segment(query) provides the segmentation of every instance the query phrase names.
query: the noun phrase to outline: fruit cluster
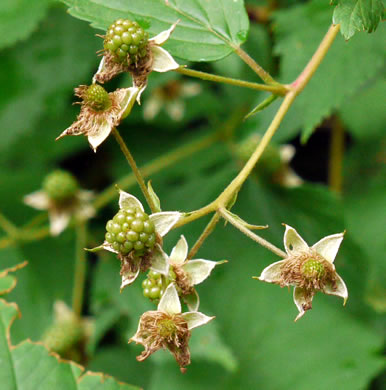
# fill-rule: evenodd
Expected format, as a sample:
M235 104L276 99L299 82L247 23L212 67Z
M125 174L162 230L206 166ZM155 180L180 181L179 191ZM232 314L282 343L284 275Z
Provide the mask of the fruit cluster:
M142 282L143 294L146 297L152 300L157 300L161 298L164 292L168 285L176 279L176 275L172 269L170 268L169 273L167 278L161 274L152 270L148 274L146 279Z
M84 334L83 328L79 322L75 320L68 320L53 324L45 333L42 340L45 346L54 352L61 354L65 353L72 347L76 344L83 338Z
M48 175L45 179L43 183L43 188L46 193L51 200L57 203L65 203L73 198L78 190L78 184L75 178L68 172L60 170L56 170Z
M117 61L123 63L127 63L127 65L137 65L141 60L147 56L148 39L149 39L148 35L138 23L128 20L122 19L118 19L108 28L104 42L104 49L110 52Z
M113 218L107 222L106 227L107 232L105 236L106 241L111 245L113 249L123 255L127 255L133 251L135 256L143 256L147 250L153 249L156 242L156 236L154 223L150 220L148 215L139 209L130 208L128 209L121 209Z

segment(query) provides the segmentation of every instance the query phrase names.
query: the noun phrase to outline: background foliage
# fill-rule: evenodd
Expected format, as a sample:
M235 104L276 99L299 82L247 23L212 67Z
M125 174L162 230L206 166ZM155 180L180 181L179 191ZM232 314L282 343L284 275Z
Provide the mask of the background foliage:
M65 0L73 17L66 13L67 6L49 0L35 2L6 0L0 7L0 78L3 92L0 96L0 187L0 212L20 227L37 214L22 203L23 196L40 188L43 177L57 166L72 171L85 188L100 192L131 172L113 140L109 139L94 154L83 137L68 137L55 143L54 138L73 122L78 110L71 105L73 87L89 83L99 61L95 52L101 48L101 39L94 36L96 31L78 17L101 29L126 12L155 34L180 17L181 27L164 48L185 61L205 61L190 66L217 74L255 81L255 76L232 51L232 47L245 41L243 48L282 82L289 83L299 74L317 47L332 20L342 23L342 30L317 73L291 109L273 140L277 143L292 143L298 148L292 166L306 183L295 189L279 187L254 174L241 191L233 211L252 223L271 226L262 235L282 248L283 222L296 227L310 245L327 234L348 231L335 264L351 295L345 309L336 298L317 295L313 309L297 324L292 323L296 310L290 293L275 286L261 284L251 279L276 258L229 226L219 225L200 250L199 256L214 260L229 259L199 289L202 313L216 316L216 321L192 334L192 363L186 375L181 375L170 355L160 352L142 364L134 360L141 348L127 344L141 313L154 307L143 298L139 282L119 293L119 264L112 254L89 257L84 315L94 317L97 330L89 345L87 369L104 372L130 384L148 389L248 389L380 389L383 345L382 322L386 306L384 281L385 219L384 208L385 181L384 96L384 25L375 30L383 11L382 1L342 0L329 5L327 0L299 1L245 1L249 20L242 1L215 0L212 4L223 7L223 16L209 7L205 16L197 0L173 0L165 12L160 1L107 1ZM252 133L262 134L271 120L277 103L243 123L241 117L265 97L264 93L202 82L200 95L186 99L185 117L179 122L171 120L163 109L154 120L144 121L142 107L137 106L121 126L121 132L140 166L180 146L226 128L228 136L150 177L165 210L189 211L199 208L215 198L239 170L241 165L234 152L234 143ZM23 316L12 324L12 344L28 339L38 342L53 320L53 303L59 299L71 304L74 258L74 233L70 228L60 236L6 246L0 237L0 271L28 259L29 265L17 272L18 285L5 299L17 303ZM335 194L326 184L330 134L338 122L346 133L343 194ZM115 195L90 223L89 247L102 241L105 223L117 210L117 199ZM84 376L78 388L64 384L80 375L80 369L63 365L53 380L57 389L94 388L101 377ZM164 243L168 252L182 233L192 246L208 220L203 219L171 232ZM7 349L6 330L15 314L14 307L0 303L0 333L1 355ZM151 75L143 100L144 105L156 88L174 80L182 81L180 74ZM30 346L35 357L55 365L42 346L26 343L11 351L15 360L22 349ZM130 85L130 79L124 75L110 87ZM129 388L109 379L104 388ZM136 186L127 189L142 200ZM373 11L358 13L358 6L365 10L372 4ZM33 388L26 381L17 389ZM2 288L13 281L0 279ZM0 368L0 384L4 374Z

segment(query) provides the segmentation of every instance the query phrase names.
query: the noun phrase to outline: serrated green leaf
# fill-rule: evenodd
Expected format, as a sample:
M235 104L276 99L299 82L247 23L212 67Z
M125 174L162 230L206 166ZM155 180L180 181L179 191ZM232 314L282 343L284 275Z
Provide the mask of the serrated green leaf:
M375 31L382 18L384 8L382 0L340 0L334 11L333 18L333 24L341 24L341 34L348 40L358 31L366 31L369 33Z
M50 0L40 0L36 1L24 0L2 0L0 4L0 49L11 45L20 40L27 38L34 30L45 15L47 8L54 1Z
M203 0L112 0L108 2L102 2L94 0L61 0L70 7L69 11L73 16L91 22L92 26L101 29L106 30L113 21L119 18L129 18L135 20L150 31L154 35L165 30L178 20L180 21L176 29L164 47L172 54L183 59L191 61L212 61L222 58L231 53L234 49L245 41L248 35L249 23L243 0L213 0L209 1Z
M358 140L373 139L377 137L382 137L384 134L386 118L386 114L384 100L386 89L386 78L377 78L374 82L364 86L359 91L344 102L340 109L340 116L348 132L354 136Z
M344 175L345 181L344 192L345 200L344 204L346 217L347 230L356 240L366 258L366 263L369 274L364 293L366 301L377 311L381 313L386 313L386 288L383 277L386 273L386 264L384 260L384 253L386 245L386 238L383 232L386 221L386 215L383 211L386 188L385 178L386 174L386 168L383 158L386 152L386 146L382 141L383 136L380 132L380 139L371 138L355 144L345 154Z
M357 92L364 85L378 74L384 66L384 36L385 26L381 25L372 37L362 34L358 34L346 43L342 37L338 36L309 83L296 100L281 124L279 130L275 136L279 142L287 141L301 132L303 142L307 139L321 122L346 103L347 98ZM328 29L330 23L331 11L326 0L315 0L308 3L277 12L274 17L276 42L274 49L276 54L281 57L280 70L280 82L289 83L295 80L311 58ZM256 117L250 118L249 122L257 121L261 132L265 131L278 108L279 102L275 102Z
M98 389L103 390L133 390L138 389L138 387L118 382L113 378L99 374L88 372L84 372L84 368L71 362L61 361L57 355L53 355L41 344L35 344L29 341L25 341L16 346L10 346L10 328L12 323L19 314L16 304L9 304L1 300L0 305L0 359L1 363L0 378L2 389L7 390L33 390L37 389L42 390L94 390Z
M8 268L0 272L0 295L3 295L8 293L13 290L13 289L16 285L16 278L12 275L7 275L11 272L14 272L26 266L28 262L25 262L18 264L14 267Z

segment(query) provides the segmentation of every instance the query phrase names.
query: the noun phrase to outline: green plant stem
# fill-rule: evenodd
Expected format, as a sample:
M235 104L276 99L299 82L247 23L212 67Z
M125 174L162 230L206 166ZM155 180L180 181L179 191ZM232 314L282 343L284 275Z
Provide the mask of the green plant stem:
M296 92L297 95L304 89L324 58L335 39L340 29L340 24L336 25L331 25L325 36L321 42L319 46L306 66L299 76L291 85L292 89Z
M17 235L18 231L18 228L1 213L0 214L0 226L9 236L13 236Z
M46 222L48 217L48 213L47 212L43 212L37 215L33 218L26 224L23 227L23 229L30 229L42 223L42 222Z
M277 85L281 85L273 79L271 75L266 71L252 58L240 47L236 46L234 49L237 55L256 73L266 84Z
M275 82L275 85L268 85L255 83L242 80L225 77L199 71L189 69L184 67L181 67L175 70L175 72L192 77L199 78L203 80L211 81L221 83L242 87L251 89L264 91L271 92L276 95L285 95L288 91L288 87Z
M217 199L205 206L195 211L186 214L174 227L182 226L213 212L225 207L232 198L240 189L252 170L272 138L291 105L296 98L306 86L330 48L340 29L340 25L332 26L329 29L322 41L309 62L296 80L289 86L290 90L286 95L280 107L267 130L256 149L246 164L236 177L218 197ZM43 238L49 234L49 229L46 227L41 229L27 232L18 232L18 240L25 241L32 241L36 239ZM148 168L148 174L153 173L161 169L165 166L169 165L165 160L157 159ZM99 207L101 207L115 196L109 188L108 192L102 194L100 203L96 202ZM11 237L0 238L0 249L15 243L15 239ZM131 155L122 139L116 130L113 132L123 151L127 151L128 155L125 154L126 158ZM185 157L183 153L176 150L176 153L174 162L181 158ZM131 183L131 175L124 179ZM198 146L196 150L200 150L202 146ZM215 140L211 139L209 145ZM202 148L206 147L205 141ZM193 147L192 154L196 149ZM136 172L139 173L138 167ZM146 186L143 188L147 191Z
M291 85L291 89L286 95L276 114L257 147L247 162L237 176L233 180L215 200L206 206L200 209L187 214L174 227L178 227L197 219L211 212L217 211L221 209L225 209L229 202L239 190L248 177L274 135L279 127L283 119L296 98L306 86L330 48L340 29L340 25L332 26L329 29L316 51L305 68L296 80ZM248 235L252 238L249 233L253 234L248 230Z
M280 257L284 258L287 257L286 253L269 242L256 234L252 232L235 218L233 218L231 214L226 212L225 208L219 208L218 212L225 220L229 222L235 227L247 236L262 246L271 251Z
M291 84L291 90L285 97L276 114L257 147L243 168L235 178L215 201L217 207L225 207L229 201L239 190L251 172L279 127L283 119L296 98L305 87L319 66L321 62L327 53L339 31L340 25L335 26L331 25L325 36L317 49L311 59L295 82Z
M4 237L0 239L0 249L2 249L8 247L17 243L18 242L28 242L38 240L48 236L50 231L48 226L46 226L39 229L33 230L29 230L23 231L21 228L18 233L15 237L10 236Z
M120 134L116 128L113 129L113 134L123 153L132 169L137 181L148 204L153 214L157 211L156 206L153 201L147 189L145 182L139 169L138 168L136 163L134 159Z
M222 137L223 129L218 130L220 131L214 132L199 139L181 146L172 151L161 156L140 168L143 177L147 177L160 171L187 157L196 153L208 147L218 140ZM109 187L100 194L97 197L94 202L94 206L96 209L100 209L116 197L116 187L115 184ZM117 182L118 187L124 189L136 183L135 175L131 173Z
M332 127L331 132L331 136L329 156L328 183L331 190L341 194L342 191L342 185L343 179L342 174L342 170L344 151L344 128L342 124L338 118L334 118Z
M171 152L164 155L152 161L141 168L144 178L161 171L174 163L203 150L222 138L227 128L221 128L221 129L192 142L186 144L177 148ZM24 226L20 229L16 238L8 236L0 239L0 249L10 246L19 241L24 242L32 241L49 236L49 229L47 226L37 229L31 229L32 224L36 223L38 219L47 219L47 214L43 213ZM109 187L96 197L93 205L97 210L102 208L111 201L116 198L117 194L116 186L115 184ZM124 189L136 184L136 178L133 172L117 182L118 187Z
M86 252L84 249L86 245L87 237L87 226L85 222L79 222L76 226L76 254L75 261L74 280L73 293L72 308L74 313L80 318L82 312L84 292L86 275L86 269L87 265L86 258Z
M284 99L272 122L271 123L251 157L239 173L217 199L216 203L218 207L225 207L235 193L239 191L242 185L248 177L274 135L283 119L296 97L296 95L292 90Z
M187 259L192 259L195 255L206 239L213 231L215 227L220 219L220 215L216 212L211 219L198 239L194 245L191 249L187 257Z

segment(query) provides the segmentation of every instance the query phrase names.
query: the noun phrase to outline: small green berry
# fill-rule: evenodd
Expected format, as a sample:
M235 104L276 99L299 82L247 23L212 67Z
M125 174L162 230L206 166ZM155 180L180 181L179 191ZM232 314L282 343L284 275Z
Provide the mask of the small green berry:
M150 289L148 288L144 288L143 293L144 296L148 298L150 298Z
M148 276L152 279L159 279L161 276L161 274L155 271L151 270L150 269Z
M133 64L136 65L147 56L148 40L148 35L138 23L123 19L117 19L107 30L104 45L104 49L112 54L117 62L127 63L129 65Z
M155 227L154 223L150 220L147 220L143 222L144 226L143 228L144 232L150 234L155 232Z
M143 250L145 246L143 242L139 241L136 241L134 244L134 249L138 251L142 250L142 248Z
M123 224L126 220L126 218L125 213L119 212L113 217L113 221L119 224Z
M135 219L131 224L131 229L138 233L142 232L144 227L144 225L142 221L138 219Z
M64 203L70 200L74 197L78 190L78 184L75 178L68 172L60 170L56 170L50 174L44 179L43 186L44 191L46 192L49 198L58 203Z
M108 233L105 234L105 238L107 242L112 243L116 240L116 236L113 234L108 232Z
M147 240L145 244L146 246L146 247L150 248L154 247L156 241L156 237L154 233L152 233Z
M146 251L153 249L156 241L156 235L153 223L149 220L149 216L145 213L138 209L122 209L111 220L107 222L106 227L107 232L105 236L106 241L118 252L124 255L126 255L133 251L134 256L143 256Z
M120 233L121 232L121 228L120 224L116 223L113 223L111 229L111 233L116 234Z
M88 87L84 94L83 98L86 105L87 105L91 108L96 111L101 112L108 110L111 106L111 100L107 91L101 86L97 84L93 84Z
M143 232L139 234L139 240L144 243L146 243L149 238L149 235L146 233Z
M116 241L120 243L124 243L126 240L126 236L124 232L123 231L119 232L116 236Z
M132 230L131 230L129 231L128 231L126 235L127 239L128 240L132 242L133 242L137 241L139 237L138 233Z

